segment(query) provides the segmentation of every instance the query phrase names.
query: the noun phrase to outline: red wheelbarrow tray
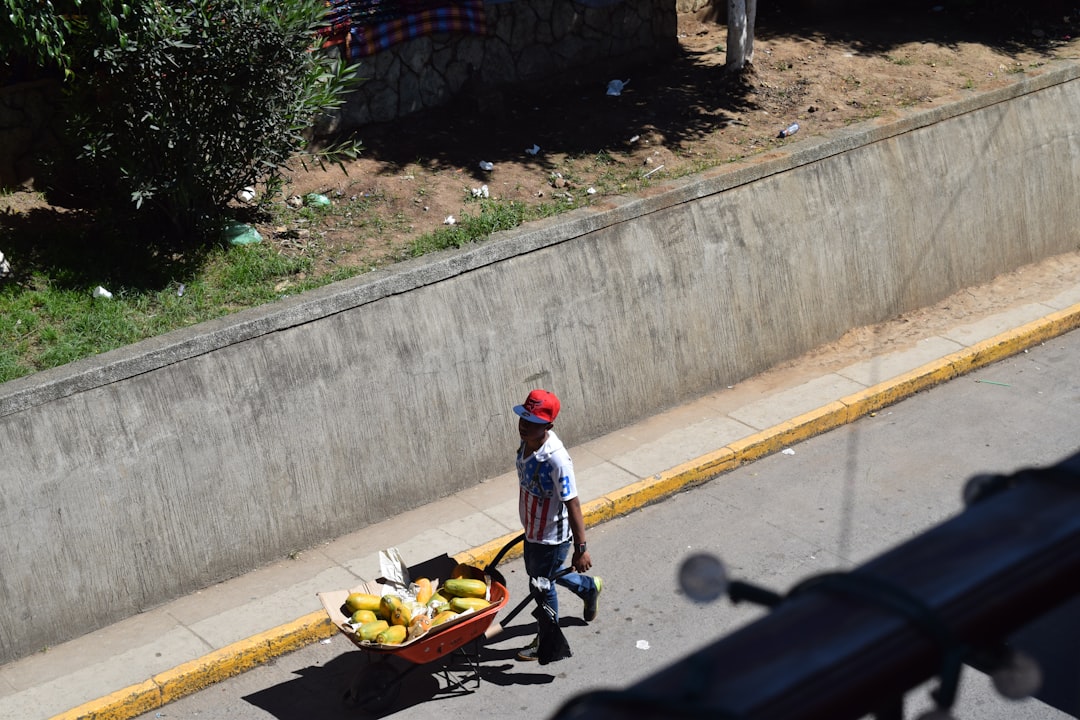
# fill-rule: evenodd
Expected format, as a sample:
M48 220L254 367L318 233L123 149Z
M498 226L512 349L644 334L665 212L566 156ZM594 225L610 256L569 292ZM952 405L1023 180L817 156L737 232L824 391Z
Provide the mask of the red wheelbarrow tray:
M319 598L331 620L341 633L364 651L392 654L418 664L426 663L442 657L485 633L498 613L506 604L509 598L506 586L492 578L489 593L490 606L478 611L470 611L431 629L422 636L407 640L399 644L382 644L361 640L347 626L350 617L345 614L344 602L350 593L358 592L382 596L387 586L375 581L369 581L350 589L318 593ZM470 568L474 577L483 580L484 572L475 568ZM437 579L433 581L433 587L438 588Z

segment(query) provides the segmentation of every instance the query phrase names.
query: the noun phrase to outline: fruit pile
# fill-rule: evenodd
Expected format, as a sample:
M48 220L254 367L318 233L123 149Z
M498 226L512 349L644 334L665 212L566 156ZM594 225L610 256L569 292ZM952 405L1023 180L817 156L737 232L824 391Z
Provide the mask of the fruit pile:
M347 627L359 641L388 645L395 645L421 637L432 628L454 620L466 613L483 609L489 605L488 585L482 580L453 576L440 585L427 578L419 578L412 583L407 592L400 594L391 591L381 596L358 592L350 593L345 602L345 608L350 617Z

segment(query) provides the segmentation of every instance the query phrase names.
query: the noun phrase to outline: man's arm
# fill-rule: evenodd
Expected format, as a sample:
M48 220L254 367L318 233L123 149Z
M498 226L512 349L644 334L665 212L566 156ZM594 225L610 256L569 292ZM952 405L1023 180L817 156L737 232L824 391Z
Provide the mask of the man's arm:
M588 552L579 552L579 548L586 543L585 525L579 499L575 497L565 502L568 512L569 521L573 535L573 554L571 563L575 571L583 573L588 571L592 565L591 558Z

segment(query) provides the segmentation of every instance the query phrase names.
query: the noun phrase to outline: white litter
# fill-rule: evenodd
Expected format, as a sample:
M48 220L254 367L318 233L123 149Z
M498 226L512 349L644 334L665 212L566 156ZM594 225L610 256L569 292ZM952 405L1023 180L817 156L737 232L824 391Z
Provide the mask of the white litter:
M613 79L607 85L606 94L610 96L619 96L624 88L628 85L629 79L625 80Z
M455 218L451 215L447 216L443 222L445 225L449 225L451 226L455 224L456 222Z
M540 150L540 146L534 143L534 145L530 148L525 149L525 152L530 155L534 156L538 154Z
M249 203L254 201L256 189L252 186L247 186L238 193L237 196L238 200L245 203Z
M786 449L782 450L782 454L787 455L795 455L795 451L793 449L789 448L784 448Z
M328 645L331 644L331 638L327 638L320 641L320 644Z
M471 192L473 197L481 198L489 198L489 187L485 184L478 188L473 188Z
M586 190L587 194L592 195L596 194L596 192L595 188L591 187L589 187L587 191Z
M648 641L644 640L638 640L636 644L636 648L642 650L646 650L650 649L650 645Z
M98 285L93 291L93 297L97 298L101 298L110 299L113 297L112 293L103 287Z
M486 161L479 161L479 168L485 171L490 171L494 169L494 164L490 162Z

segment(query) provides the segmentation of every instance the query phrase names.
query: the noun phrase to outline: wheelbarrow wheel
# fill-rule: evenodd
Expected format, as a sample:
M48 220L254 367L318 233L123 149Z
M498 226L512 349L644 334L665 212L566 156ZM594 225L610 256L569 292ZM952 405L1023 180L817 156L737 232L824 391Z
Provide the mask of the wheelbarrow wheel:
M389 709L395 702L400 691L400 676L386 661L371 664L359 672L351 685L345 694L344 700L347 705L375 714L381 713Z

